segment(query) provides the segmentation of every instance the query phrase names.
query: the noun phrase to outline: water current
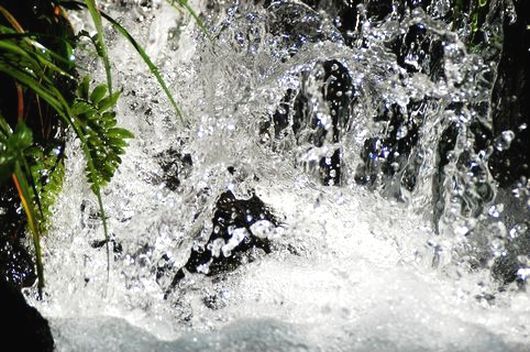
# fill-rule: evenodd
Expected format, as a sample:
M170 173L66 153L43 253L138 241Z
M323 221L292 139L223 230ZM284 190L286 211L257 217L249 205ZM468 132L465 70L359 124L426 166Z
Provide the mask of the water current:
M522 351L530 348L530 298L525 282L530 273L528 218L530 192L525 178L511 186L501 187L488 166L491 155L509 148L517 130L492 135L492 97L502 45L502 25L511 15L509 2L492 0L480 29L481 41L470 39L478 33L467 16L460 22L448 20L453 12L450 0L437 0L424 7L396 2L385 12L372 1L361 2L350 17L337 17L342 2L322 1L319 9L294 0L277 2L229 1L192 2L212 34L208 39L189 17L161 1L105 2L101 6L131 30L159 66L181 106L184 118L178 119L164 95L130 45L107 27L116 84L124 88L118 107L119 122L135 134L117 174L103 194L112 240L109 273L97 203L86 184L80 146L69 142L66 183L55 210L55 224L43 242L47 294L39 302L31 289L25 293L51 323L58 351ZM103 80L105 75L97 60L89 55L80 58L88 70ZM212 257L194 266L190 256L208 252ZM82 28L84 17L71 17ZM229 238L214 238L224 230Z

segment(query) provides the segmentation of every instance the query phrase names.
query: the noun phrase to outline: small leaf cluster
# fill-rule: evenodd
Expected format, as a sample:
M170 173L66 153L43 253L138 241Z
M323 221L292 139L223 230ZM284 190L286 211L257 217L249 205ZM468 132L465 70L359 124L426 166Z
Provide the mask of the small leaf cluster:
M132 133L123 128L117 127L116 113L112 110L120 96L120 91L109 94L107 85L103 84L97 85L90 93L90 80L87 75L78 87L77 96L71 109L72 113L76 118L74 122L84 136L86 145L93 163L93 168L86 168L87 176L93 190L98 190L105 186L111 179L121 163L121 155L123 155L127 146L126 140L134 137Z
M9 178L14 172L16 162L20 160L24 155L25 151L33 144L33 138L32 131L28 128L24 122L19 122L16 127L15 131L11 131L11 129L3 117L0 115L0 182L2 182Z
M41 227L45 229L52 205L60 191L64 176L64 154L57 155L44 135L38 134L35 128L35 139L31 130L23 121L29 116L28 125L34 127L29 120L35 120L35 114L29 113L28 103L37 105L38 116L42 122L43 110L53 125L71 129L80 142L86 161L87 180L98 200L107 247L107 261L110 268L109 238L102 198L100 190L111 180L122 160L127 144L126 140L133 137L132 133L118 126L114 109L121 92L113 92L112 85L111 65L105 42L102 19L108 21L136 50L160 85L184 126L188 125L160 72L143 48L118 21L98 9L96 0L55 0L49 2L50 16L50 30L45 33L35 33L22 27L19 20L9 11L7 4L0 4L0 46L0 76L13 81L18 95L18 115L9 115L7 120L0 114L0 185L11 178L21 201L32 237L35 251L39 290L44 286L44 278L40 245ZM77 90L77 96L73 97L71 93L74 89L64 88L77 86L78 80L74 49L78 39L83 36L90 37L105 68L107 83L96 86L91 92L89 77L83 79ZM73 11L87 9L96 28L96 34L91 36L82 31L75 37L64 10ZM208 35L207 30L186 0L165 0L173 6L185 8L195 19L202 30ZM14 129L15 119L19 119Z

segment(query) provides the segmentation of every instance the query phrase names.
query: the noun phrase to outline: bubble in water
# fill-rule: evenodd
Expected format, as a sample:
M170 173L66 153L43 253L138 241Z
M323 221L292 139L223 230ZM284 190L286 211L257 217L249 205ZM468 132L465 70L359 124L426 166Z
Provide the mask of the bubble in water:
M504 209L504 204L500 203L500 204L493 205L488 209L488 213L491 217L498 218L503 211Z
M247 229L245 228L236 228L232 233L232 235L230 239L223 245L221 249L224 256L227 257L231 256L232 250L238 246L244 239L249 237L250 235Z
M269 238L274 232L276 228L276 226L271 222L267 220L258 220L250 226L250 229L253 235L260 238Z
M526 267L530 267L530 256L528 255L520 255L516 257L518 258L517 259L520 264L526 266Z
M517 275L518 279L522 281L526 281L530 276L530 268L520 268L519 270L518 268Z
M527 232L528 228L528 226L524 223L519 223L521 224L516 224L509 232L511 238L514 239L519 237L523 235Z
M406 125L402 125L398 128L396 136L397 140L405 138L408 134L408 129Z
M510 130L502 131L501 136L500 136L496 139L495 144L496 149L500 151L504 151L509 149L513 140L515 136L514 132Z

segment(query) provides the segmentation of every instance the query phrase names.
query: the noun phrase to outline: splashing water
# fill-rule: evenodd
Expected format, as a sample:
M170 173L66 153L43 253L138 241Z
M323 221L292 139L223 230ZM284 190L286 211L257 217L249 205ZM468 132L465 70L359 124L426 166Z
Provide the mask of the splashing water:
M51 322L58 351L197 351L201 350L262 351L522 351L530 346L530 302L525 287L530 261L517 242L529 237L526 223L528 188L524 178L513 191L498 188L487 166L492 152L509 149L515 133L508 130L483 142L491 123L490 103L500 52L496 33L502 30L502 16L491 16L482 29L492 40L471 49L464 44L472 34L470 28L446 25L450 2L439 0L424 9L395 5L386 16L375 16L370 1L356 8L355 27L295 0L269 3L209 2L206 11L215 39L205 40L192 24L160 2L141 5L106 5L143 42L172 85L192 126L184 129L174 117L161 92L126 43L109 34L111 55L125 97L118 106L122 124L136 133L121 167L104 195L112 236L113 259L108 283L105 250L97 207L84 180L80 147L70 142L66 184L55 210L55 227L44 241L47 294L43 302L32 301ZM259 198L275 218L245 219L252 226L229 226L230 240L207 240L221 229L213 217L227 191L236 199ZM231 257L234 249L249 238L249 232L270 244L270 250L255 248L237 267L213 273L214 258ZM176 283L175 278L192 253L218 253L208 262ZM515 282L503 276L508 258L518 263ZM502 3L494 1L490 6L493 14ZM232 206L232 224L239 221Z

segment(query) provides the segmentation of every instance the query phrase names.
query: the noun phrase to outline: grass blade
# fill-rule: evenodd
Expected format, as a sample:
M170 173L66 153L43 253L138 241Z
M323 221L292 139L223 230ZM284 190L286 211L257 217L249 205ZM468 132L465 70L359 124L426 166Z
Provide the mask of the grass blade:
M86 6L91 16L97 31L97 40L98 44L97 51L103 62L106 75L108 89L112 94L112 79L110 61L108 55L108 50L104 38L104 34L101 16L101 14L96 5L95 0L85 0Z
M0 60L0 71L12 77L19 82L25 85L32 90L49 104L68 125L72 126L83 147L83 151L85 155L88 169L92 175L97 175L96 170L91 156L87 146L87 141L79 127L75 123L68 104L60 92L53 86L45 86L25 71L19 70L15 67L4 65ZM98 200L98 204L102 215L102 221L104 229L104 234L107 245L107 253L108 271L110 271L110 249L108 244L109 240L108 228L105 216L105 212L100 192L99 187L93 190ZM97 184L98 181L94 178L93 183Z
M38 278L38 286L39 296L42 296L42 290L45 284L44 279L41 248L40 243L41 234L39 224L35 215L35 210L33 206L31 190L28 186L25 175L20 166L19 162L15 162L15 170L12 178L20 198L28 223L32 236L33 243L35 250L37 274Z
M10 57L7 53L18 56L15 61L20 62L22 59L27 60L26 66L37 72L43 73L43 68L48 68L53 71L68 78L73 79L71 75L53 63L41 52L39 53L38 46L40 46L40 50L43 50L51 56L58 55L45 48L36 42L30 43L38 50L28 50L20 45L7 40L0 40L0 48L4 51L2 59Z
M177 5L177 4L185 9L194 19L198 26L201 30L208 38L209 40L213 40L208 30L202 21L197 14L189 4L187 0L166 0L166 2L170 4L175 9L180 11L180 9Z
M109 236L107 224L105 210L103 204L101 193L98 187L94 192L97 198L101 216L102 224L103 224L105 240L106 248L107 271L107 281L109 281L110 277L110 236Z
M0 5L0 12L4 17L11 25L17 32L22 33L25 31L16 19L7 9Z
M148 67L150 71L155 77L161 87L169 100L181 122L187 127L189 124L187 120L183 116L177 104L159 71L156 65L152 61L143 48L130 34L124 27L111 17L106 14L102 11L101 15L114 26L114 27L134 48L138 53Z
M58 96L56 89L52 86L45 85L27 72L15 66L8 65L0 61L0 72L12 77L12 78L26 86L32 90L42 98L55 110L63 117L65 114L65 105L66 101L61 101L62 95Z
M112 25L118 33L120 33L134 48L148 67L150 71L155 77L174 109L177 116L181 121L185 127L189 127L189 122L184 118L173 96L155 64L152 61L143 48L125 28L110 16L101 10L100 15ZM61 3L68 5L77 5L87 7L87 4L74 0L72 1L64 1Z

